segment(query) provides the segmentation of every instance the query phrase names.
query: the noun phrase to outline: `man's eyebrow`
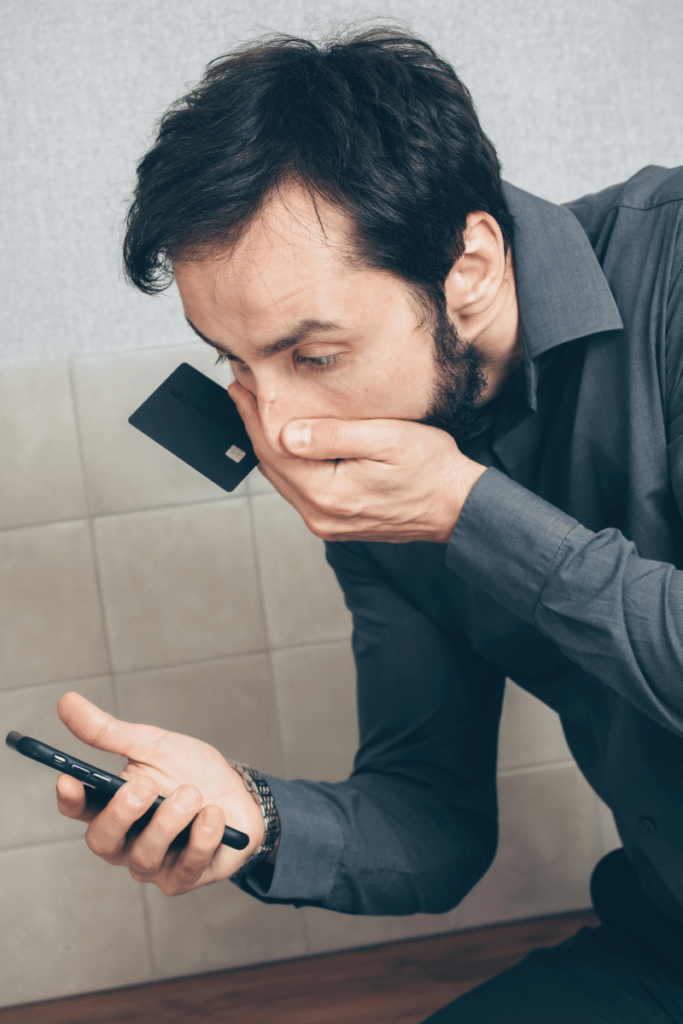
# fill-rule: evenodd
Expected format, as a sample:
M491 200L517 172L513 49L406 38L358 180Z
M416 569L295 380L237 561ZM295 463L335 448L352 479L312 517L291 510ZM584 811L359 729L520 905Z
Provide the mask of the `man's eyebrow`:
M203 341L220 352L225 354L232 358L237 358L230 353L230 351L207 337L194 325L187 315L185 315L185 320L194 333L200 337Z
M291 333L258 349L258 354L264 357L273 355L293 347L305 341L313 334L324 333L343 329L341 325L330 321L311 319L303 319L295 326ZM204 341L219 351L226 354L231 358L241 361L224 346L206 337L186 316L186 321L193 331Z

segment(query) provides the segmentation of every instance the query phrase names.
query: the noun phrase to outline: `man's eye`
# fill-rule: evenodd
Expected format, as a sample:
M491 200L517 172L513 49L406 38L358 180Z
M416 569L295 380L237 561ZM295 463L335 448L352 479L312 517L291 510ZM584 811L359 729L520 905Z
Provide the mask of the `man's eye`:
M322 370L330 368L342 357L338 354L327 355L318 357L310 357L297 354L295 360L297 363L309 366L313 369Z
M245 365L235 357L224 353L218 353L216 359L216 364L231 363L234 372L235 367L243 368Z

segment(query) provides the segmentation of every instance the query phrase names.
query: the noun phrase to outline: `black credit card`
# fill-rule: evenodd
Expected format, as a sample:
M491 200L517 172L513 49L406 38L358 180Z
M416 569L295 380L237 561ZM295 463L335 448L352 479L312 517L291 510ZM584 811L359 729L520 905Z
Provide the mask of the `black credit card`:
M129 423L225 490L232 491L257 465L258 461L237 408L225 389L188 364L183 362L128 419Z

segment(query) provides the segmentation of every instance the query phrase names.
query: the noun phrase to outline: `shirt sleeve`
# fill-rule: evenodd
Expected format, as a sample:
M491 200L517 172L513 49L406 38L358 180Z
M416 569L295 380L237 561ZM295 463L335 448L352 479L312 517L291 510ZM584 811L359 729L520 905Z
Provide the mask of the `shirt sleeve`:
M342 783L267 778L282 826L275 867L264 865L235 882L264 902L314 905L348 913L389 915L447 911L456 905L486 871L496 850L497 826L495 777L497 737L504 677L435 623L404 597L359 543L328 544L328 559L336 573L353 616L353 647L357 670L360 745L351 777Z
M683 736L683 573L671 564L640 558L634 544L615 528L594 532L491 467L477 481L467 499L447 551L448 569L492 596L555 642L565 655L666 728Z
M559 646L565 655L661 725L679 736L683 734L683 572L673 565L640 557L634 544L615 528L594 532L491 467L478 480L467 499L447 550L447 567L531 623ZM667 305L665 410L671 485L680 512L683 516L683 244L679 244Z

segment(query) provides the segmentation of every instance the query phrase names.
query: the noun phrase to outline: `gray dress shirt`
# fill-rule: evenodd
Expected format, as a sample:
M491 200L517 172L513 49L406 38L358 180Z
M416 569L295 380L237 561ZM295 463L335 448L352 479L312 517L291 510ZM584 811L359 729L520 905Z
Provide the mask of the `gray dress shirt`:
M276 864L241 878L242 887L264 901L316 905L351 913L388 914L444 911L456 905L488 868L498 839L495 776L498 723L506 674L559 713L572 754L593 788L613 810L622 841L652 901L683 923L683 171L648 167L629 181L560 208L506 184L505 199L514 218L514 253L525 360L498 400L488 405L462 450L488 468L473 487L448 547L432 544L334 543L326 549L353 616L361 743L351 778L338 784L268 778L283 826Z

